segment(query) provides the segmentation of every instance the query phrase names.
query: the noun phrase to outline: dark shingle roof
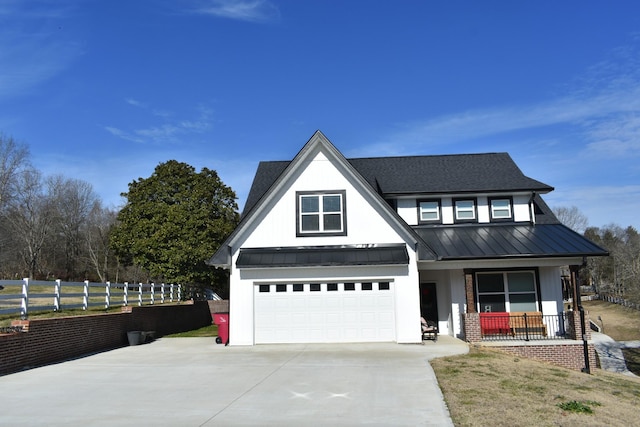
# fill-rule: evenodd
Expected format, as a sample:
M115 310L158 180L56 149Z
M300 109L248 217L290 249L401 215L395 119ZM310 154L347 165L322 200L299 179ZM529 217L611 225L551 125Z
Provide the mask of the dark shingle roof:
M371 186L383 196L405 194L453 194L458 193L531 191L546 192L553 191L552 187L533 179L526 177L507 153L486 153L480 154L389 157L347 159ZM260 162L242 214L247 213L267 191L289 164L289 161L276 161L272 162Z

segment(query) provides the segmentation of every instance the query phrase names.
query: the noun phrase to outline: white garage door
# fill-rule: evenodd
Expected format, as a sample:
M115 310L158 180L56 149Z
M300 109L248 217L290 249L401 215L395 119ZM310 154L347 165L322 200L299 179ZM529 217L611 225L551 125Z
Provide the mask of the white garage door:
M287 283L257 284L254 289L255 301L255 344L278 343L320 343L343 342L388 342L395 341L394 283L389 281L381 282L362 281L342 283Z

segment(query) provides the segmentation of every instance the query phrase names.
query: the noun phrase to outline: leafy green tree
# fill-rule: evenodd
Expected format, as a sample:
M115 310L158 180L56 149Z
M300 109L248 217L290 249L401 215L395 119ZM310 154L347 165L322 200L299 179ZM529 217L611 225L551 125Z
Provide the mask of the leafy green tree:
M215 171L204 168L198 173L191 165L171 160L157 166L150 178L141 178L129 184L129 192L121 194L128 200L118 215L116 224L112 232L110 244L122 263L137 265L147 270L152 276L164 281L178 283L185 285L210 286L222 295L226 295L226 272L209 266L206 262L235 227L239 219L235 192L223 183Z

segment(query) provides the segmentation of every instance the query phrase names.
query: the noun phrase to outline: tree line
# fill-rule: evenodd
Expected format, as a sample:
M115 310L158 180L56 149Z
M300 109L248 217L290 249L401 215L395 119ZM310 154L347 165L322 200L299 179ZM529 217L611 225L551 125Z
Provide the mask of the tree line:
M584 285L591 286L595 292L615 295L636 303L640 303L640 233L632 226L623 227L614 223L600 227L588 226L588 219L575 207L561 207L552 209L561 222L610 252L608 257L589 257L581 272L582 281Z
M106 207L89 182L60 175L45 176L32 165L28 146L0 133L0 277L4 279L20 279L26 277L42 280L61 279L67 281L156 282L177 283L198 288L212 288L224 297L227 293L225 272L209 266L205 263L234 228L239 218L233 190L222 182L215 171L204 168L199 172L189 165L172 160L158 165L150 177L137 179L129 184L129 191L122 194L125 201L121 208Z

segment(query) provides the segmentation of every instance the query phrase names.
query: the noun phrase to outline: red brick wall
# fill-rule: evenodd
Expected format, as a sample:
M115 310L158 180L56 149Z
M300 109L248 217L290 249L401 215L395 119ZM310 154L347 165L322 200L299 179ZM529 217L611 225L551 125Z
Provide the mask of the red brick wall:
M580 371L584 366L584 348L582 344L563 344L561 345L541 345L519 346L505 346L494 347L495 349L523 357L550 363L559 366ZM588 345L588 349L590 368L593 369L597 368L595 350L592 345Z
M0 335L0 375L57 362L95 352L103 351L127 345L127 331L137 330L156 331L156 337L206 326L211 324L211 314L205 301L178 305L160 305L136 307L124 307L122 313L116 313L15 321L13 325L24 325L26 332Z
M467 313L463 314L463 328L464 339L468 342L478 342L482 341L482 334L480 322L480 317L479 313Z

